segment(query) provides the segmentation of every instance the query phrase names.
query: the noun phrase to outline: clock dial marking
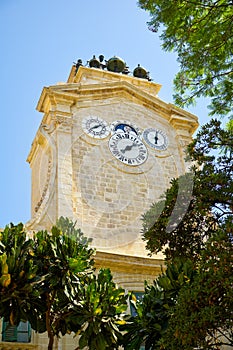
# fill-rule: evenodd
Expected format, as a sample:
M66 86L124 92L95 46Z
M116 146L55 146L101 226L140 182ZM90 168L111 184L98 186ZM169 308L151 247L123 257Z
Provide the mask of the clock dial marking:
M166 133L161 130L153 128L147 128L149 129L145 129L143 133L143 138L148 145L153 148L159 150L164 150L167 148L168 144L168 140L166 134Z
M134 132L127 133L117 132L112 135L109 141L109 148L113 156L125 164L133 166L137 166L144 163L147 158L147 149L143 142L137 137Z
M110 128L105 120L95 116L91 116L84 119L83 119L82 123L82 127L85 133L90 136L94 138L102 139L107 137L108 136L110 132Z

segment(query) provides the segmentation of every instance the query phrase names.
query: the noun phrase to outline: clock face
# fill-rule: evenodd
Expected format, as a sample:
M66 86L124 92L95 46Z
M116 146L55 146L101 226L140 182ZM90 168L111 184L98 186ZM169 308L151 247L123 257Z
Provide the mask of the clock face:
M125 164L132 166L137 166L144 163L147 158L147 149L143 142L138 138L134 132L125 133L121 132L117 132L112 135L109 141L109 148L114 157Z
M110 128L105 120L95 116L91 116L84 119L83 119L82 123L82 127L85 133L94 138L102 139L108 136L110 132Z
M166 134L162 131L154 128L147 128L149 129L145 129L143 133L143 138L148 145L153 148L159 150L164 150L167 148L168 142Z
M127 121L118 120L114 122L113 122L111 126L111 129L112 133L118 132L122 132L127 133L132 132L136 134L138 137L139 133L139 128L135 125Z

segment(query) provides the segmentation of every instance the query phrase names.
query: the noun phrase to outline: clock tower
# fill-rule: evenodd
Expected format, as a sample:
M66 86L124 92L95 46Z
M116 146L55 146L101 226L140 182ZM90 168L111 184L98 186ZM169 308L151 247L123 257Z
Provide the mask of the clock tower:
M72 68L67 82L44 87L36 109L43 113L43 118L32 145L28 158L32 173L32 184L31 219L27 225L30 230L49 229L60 216L68 217L77 223L85 235L93 239L92 244L97 250L96 261L97 266L110 267L115 275L115 280L127 289L142 291L144 279L154 279L159 272L163 259L162 254L150 259L141 238L142 216L149 208L152 203L158 201L169 185L171 179L185 173L188 166L185 162L185 149L198 125L196 116L160 99L158 95L161 86L150 80L144 68L138 66L131 76L123 60L115 56L103 64L103 56L99 60L94 57L87 66L83 66L80 59Z

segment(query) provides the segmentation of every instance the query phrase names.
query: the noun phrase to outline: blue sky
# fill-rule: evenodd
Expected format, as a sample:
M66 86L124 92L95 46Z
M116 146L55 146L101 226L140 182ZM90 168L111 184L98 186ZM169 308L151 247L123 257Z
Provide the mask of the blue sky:
M146 23L149 19L149 14L139 8L136 0L101 0L97 1L65 0L0 0L0 43L1 47L0 64L1 86L1 113L0 162L1 166L0 179L0 228L9 223L27 222L30 218L30 201L31 191L30 168L26 160L31 144L43 116L35 109L43 87L66 81L73 62L80 58L86 63L94 54L98 57L101 53L107 59L115 55L123 58L132 71L139 63L146 68L154 81L163 85L159 97L167 102L172 102L173 77L178 70L175 54L163 52L158 35L149 31ZM187 109L199 116L201 125L208 120L206 105L205 101L199 102L196 107Z

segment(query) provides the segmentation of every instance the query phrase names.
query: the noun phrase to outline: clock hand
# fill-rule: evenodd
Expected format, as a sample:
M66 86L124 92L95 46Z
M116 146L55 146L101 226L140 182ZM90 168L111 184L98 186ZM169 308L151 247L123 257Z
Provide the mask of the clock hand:
M121 149L121 151L123 154L127 151L129 151L135 146L137 146L137 144L133 143L131 145L127 145L124 149Z
M154 138L155 142L156 145L158 142L158 132L157 130Z
M100 124L98 124L94 126L89 129L91 131L95 129L96 129L102 125Z

